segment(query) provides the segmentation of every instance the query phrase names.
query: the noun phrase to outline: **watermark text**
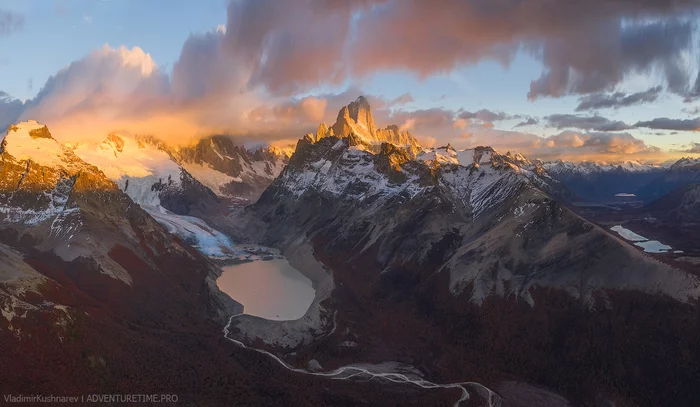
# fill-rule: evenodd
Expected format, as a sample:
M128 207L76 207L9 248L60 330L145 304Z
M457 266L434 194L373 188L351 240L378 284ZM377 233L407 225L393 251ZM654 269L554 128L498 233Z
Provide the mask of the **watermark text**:
M41 395L37 394L28 395L23 394L6 394L3 397L5 403L68 403L97 403L101 404L108 403L114 404L123 403L178 403L178 395L172 394L85 394L74 396Z

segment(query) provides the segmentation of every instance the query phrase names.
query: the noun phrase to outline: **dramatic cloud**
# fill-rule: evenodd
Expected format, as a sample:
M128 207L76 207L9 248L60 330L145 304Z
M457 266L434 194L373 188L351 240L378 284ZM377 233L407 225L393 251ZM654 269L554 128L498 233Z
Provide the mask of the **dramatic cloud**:
M163 70L141 49L102 47L51 76L34 99L23 103L0 94L0 127L19 118L39 119L67 138L101 137L109 131L151 133L174 141L218 132L261 140L298 137L314 129L320 121L332 122L340 107L359 96L363 78L381 71L406 71L423 78L489 59L508 65L517 52L527 52L542 63L543 73L531 83L530 98L578 93L595 95L581 99L582 109L625 106L654 100L659 87L637 94L608 93L629 75L651 73L673 92L689 92L690 82L686 59L693 54L692 26L686 17L697 8L696 3L665 0L572 1L414 0L241 0L229 2L226 24L209 32L190 35L170 73ZM553 115L542 120L552 127L585 131L548 139L527 133L500 130L493 124L517 119L517 128L539 124L537 119L484 109L474 112L438 108L408 111L414 105L411 93L392 98L368 94L378 126L396 124L427 140L457 140L466 145L481 143L540 151L558 149L614 154L630 151L649 151L624 134L614 135L607 133L631 128L627 124L597 116ZM17 30L19 18L0 11L0 36ZM344 92L319 94L319 89L336 89L347 86Z
M226 31L226 49L240 59L240 63L253 72L247 83L249 87L263 86L273 94L287 95L313 87L321 83L340 83L347 74L347 61L343 58L344 46L350 37L352 19L354 12L369 5L370 1L335 1L313 0L283 1L269 0L245 0L230 3Z
M549 127L553 127L558 129L573 128L604 132L611 132L620 131L638 128L646 128L658 130L700 131L700 118L686 119L657 118L647 121L640 121L631 126L621 121L615 121L599 116L584 116L569 114L556 114L545 117Z
M633 128L621 121L615 121L599 116L583 116L571 114L556 114L545 117L549 127L553 127L558 129L573 128L596 131L607 132L627 130Z
M444 127L449 127L453 125L456 114L452 111L439 108L432 108L430 109L418 110L409 112L399 111L393 113L387 118L398 125L403 130L418 131L428 129L438 129Z
M223 33L218 31L190 37L183 47L181 55L170 75L162 71L147 53L137 47L130 49L123 47L115 49L106 45L64 68L48 79L36 97L25 103L19 118L38 120L52 127L52 132L65 141L70 141L100 138L111 131L154 134L175 142L184 142L203 135L214 133L244 134L269 132L280 128L283 124L254 123L247 118L252 107L263 105L263 96L250 92L242 92L248 77L244 71L234 69L229 56L222 52ZM0 105L0 109L7 110L5 105ZM313 108L307 104L306 112ZM0 114L3 119L7 114Z
M557 97L571 93L585 94L607 90L624 80L627 75L634 73L650 73L653 68L658 68L661 76L665 78L670 90L682 93L690 80L682 55L691 48L693 27L689 22L680 19L650 23L625 24L619 19L609 18L600 20L585 26L581 26L545 40L541 52L546 72L538 79L532 82L528 98L533 99L542 96L552 96ZM594 6L590 1L584 4Z
M660 130L696 131L700 131L700 118L690 119L680 119L660 118L656 118L649 121L641 121L635 124L635 127L641 127Z
M695 142L690 144L688 149L683 152L690 153L695 153L700 154L700 143L697 143Z
M6 37L11 35L22 28L24 24L24 16L8 11L0 9L0 37Z
M644 141L637 138L628 133L597 131L564 131L556 135L545 137L526 132L512 131L495 128L488 122L474 122L463 112L437 108L411 111L393 111L379 110L375 117L378 125L385 125L389 123L396 123L404 130L410 130L425 146L434 146L451 144L457 148L469 148L481 145L489 145L502 152L513 151L525 154L533 158L554 159L561 158L575 161L586 160L603 160L616 161L633 158L644 159L657 159L663 155L658 148L646 145ZM503 117L513 117L503 113Z
M174 97L181 99L199 99L207 97L221 97L227 95L240 93L246 81L245 75L232 56L223 51L224 32L220 29L202 34L191 35L183 45L180 57L173 67L172 78L172 90Z
M167 77L161 74L152 58L138 47L128 51L125 47L114 49L105 46L63 69L49 79L36 97L29 104L23 116L38 117L50 120L54 118L99 110L108 115L114 114L117 118L124 114L136 114L143 109L144 105L162 95L166 95L168 91ZM121 106L116 112L106 108Z
M582 97L575 111L581 111L599 109L624 107L638 104L655 102L657 99L662 89L660 85L641 92L629 94L621 92L617 92L610 94L598 93Z
M532 83L529 97L558 96L568 93L590 93L606 90L624 79L626 75L657 69L673 91L688 87L690 80L680 57L692 47L692 25L682 18L699 7L693 2L671 2L667 0L639 1L635 0L574 2L567 0L531 1L453 0L356 0L342 1L302 0L281 2L272 0L243 0L230 3L226 36L226 49L237 58L238 63L254 73L246 84L250 87L263 87L272 94L287 95L310 89L321 83L339 84L350 78L359 78L378 71L407 70L421 77L449 71L461 65L476 63L486 58L508 64L519 50L529 50L544 63L544 74Z

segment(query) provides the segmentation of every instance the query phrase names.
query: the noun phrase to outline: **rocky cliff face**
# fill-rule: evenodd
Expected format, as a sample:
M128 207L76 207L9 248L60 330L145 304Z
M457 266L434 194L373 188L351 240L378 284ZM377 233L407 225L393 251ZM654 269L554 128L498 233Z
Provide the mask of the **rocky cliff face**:
M213 136L199 141L195 146L177 149L167 148L168 153L198 180L211 189L218 195L225 197L233 197L251 201L255 201L263 191L282 170L289 158L283 151L272 147L264 147L248 150L234 143L231 138L222 136Z
M366 144L368 149L377 152L382 143L391 143L400 148L404 148L412 154L417 154L421 149L416 139L408 132L401 132L397 126L391 125L382 129L377 129L372 114L370 105L365 97L360 96L357 100L344 107L339 111L336 122L331 126L330 130L324 131L327 128L325 124L319 127L315 140L331 135L342 138L348 137L353 134Z
M116 192L117 188L96 168L79 159L71 150L61 145L52 138L47 128L35 122L25 122L10 127L2 142L0 174L0 198L3 202L0 208L0 215L4 222L31 226L39 224L70 209L71 198L90 195L94 186L95 190L105 194Z
M667 220L675 219L680 222L700 223L700 184L691 184L677 190L646 206L641 210L654 212L657 216L660 215Z

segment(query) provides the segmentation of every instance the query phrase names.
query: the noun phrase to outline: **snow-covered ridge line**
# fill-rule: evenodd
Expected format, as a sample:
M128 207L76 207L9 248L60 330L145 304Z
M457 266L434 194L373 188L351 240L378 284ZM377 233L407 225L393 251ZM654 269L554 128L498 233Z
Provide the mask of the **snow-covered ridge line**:
M505 201L528 183L542 188L554 182L547 174L520 154L501 154L490 147L477 147L473 149L458 151L449 146L411 156L410 151L385 142L378 153L367 148L363 141L353 137L340 138L329 136L315 141L310 137L301 140L289 166L276 181L277 186L289 192L298 199L308 192L329 194L344 200L351 199L355 202L362 202L368 199L375 205L380 205L386 198L399 195L409 200L435 187L446 187L470 209L474 218Z
M324 154L316 160L306 163L300 168L294 167L283 172L279 179L286 188L296 196L300 196L312 189L329 193L336 196L344 196L361 201L376 195L394 195L405 191L412 197L419 193L423 188L416 184L418 176L407 172L407 180L402 183L393 183L387 175L377 170L374 163L375 155L356 146L348 146L347 139L337 142Z
M336 380L348 380L357 377L366 376L371 379L376 378L387 380L396 383L402 383L414 385L424 389L434 389L438 388L447 389L460 388L462 393L459 399L454 403L453 407L458 407L471 398L467 388L474 388L476 392L486 400L486 407L499 407L503 404L500 396L492 390L485 386L477 382L464 382L444 384L440 384L421 379L412 379L402 373L388 372L373 372L365 368L351 365L340 367L331 371L325 372L315 372L290 366L279 357L265 350L249 347L242 342L229 337L231 321L240 314L231 316L223 330L224 338L247 350L252 350L267 356L271 358L287 370L297 373L305 374L313 376L324 377Z
M42 125L37 122L32 120L18 123L10 126L2 142L3 147L1 153L10 155L19 162L26 162L30 161L40 166L69 169L75 166L77 161L72 151L54 139L52 137L47 127Z
M661 170L660 166L648 164L644 164L634 160L623 161L618 163L610 163L585 161L578 164L559 160L560 161L541 162L541 166L547 171L553 174L573 174L586 175L616 171L635 173L648 172Z
M687 168L698 167L700 168L700 157L696 158L688 157L683 157L673 164L670 168L673 169L683 169Z

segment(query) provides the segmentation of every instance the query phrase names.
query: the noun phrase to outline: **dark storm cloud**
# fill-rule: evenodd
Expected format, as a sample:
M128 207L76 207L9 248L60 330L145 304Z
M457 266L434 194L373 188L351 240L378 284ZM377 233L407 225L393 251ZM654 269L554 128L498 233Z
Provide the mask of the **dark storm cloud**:
M514 128L527 126L531 125L535 125L539 124L539 120L537 118L531 117L529 117L515 125Z
M634 127L641 127L660 130L694 131L700 131L700 118L688 119L655 118L655 119L648 121L641 121L636 123Z
M575 111L581 111L610 108L617 108L630 106L638 104L655 102L662 90L661 86L657 86L642 92L627 94L623 92L617 92L608 94L604 93L598 93L582 97L579 102L580 102Z
M659 68L668 85L669 89L676 92L682 92L690 79L682 58L684 51L690 50L692 37L692 25L685 20L677 19L629 26L616 19L603 19L592 24L563 34L559 37L546 38L542 48L542 57L546 71L540 78L532 82L529 98L534 99L541 96L560 96L570 93L584 94L603 91L612 87L622 81L626 75L633 73L649 73L652 68Z
M549 127L553 127L558 129L573 128L603 132L619 131L631 129L632 127L621 121L615 121L599 116L583 116L571 114L555 114L545 117L545 119Z
M520 117L518 116L513 116L509 114L502 112L496 112L486 109L482 109L475 112L464 111L459 114L459 118L467 120L479 120L485 122L493 122L507 120Z

